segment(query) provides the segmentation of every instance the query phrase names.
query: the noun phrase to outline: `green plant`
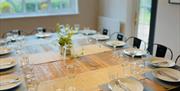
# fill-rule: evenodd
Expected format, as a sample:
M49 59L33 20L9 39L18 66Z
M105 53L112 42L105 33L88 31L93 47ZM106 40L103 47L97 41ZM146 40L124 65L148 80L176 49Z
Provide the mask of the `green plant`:
M72 27L67 24L66 26L58 24L56 25L56 29L58 36L58 41L59 45L63 46L68 45L70 48L72 45L72 39L71 39L74 33L74 31L73 27Z

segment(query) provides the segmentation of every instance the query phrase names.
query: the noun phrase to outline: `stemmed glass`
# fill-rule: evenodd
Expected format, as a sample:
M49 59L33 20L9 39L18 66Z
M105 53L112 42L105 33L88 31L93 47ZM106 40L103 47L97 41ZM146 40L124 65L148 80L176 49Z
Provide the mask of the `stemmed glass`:
M37 79L36 78L33 70L34 66L35 65L31 64L30 65L29 58L25 55L24 54L21 60L21 67L26 83L26 84L28 91L37 91L38 83Z
M113 57L116 57L118 54L117 55L116 50L117 44L113 42L112 41L113 51ZM115 41L116 41L116 40L115 39Z
M77 33L80 29L80 25L78 24L74 24L75 33Z
M68 83L67 85L66 83L65 90L68 91L77 91L77 89L75 85L75 82L76 78L75 80L77 72L77 67L76 62L72 62L74 63L70 63L66 65L67 74L68 80L67 79Z

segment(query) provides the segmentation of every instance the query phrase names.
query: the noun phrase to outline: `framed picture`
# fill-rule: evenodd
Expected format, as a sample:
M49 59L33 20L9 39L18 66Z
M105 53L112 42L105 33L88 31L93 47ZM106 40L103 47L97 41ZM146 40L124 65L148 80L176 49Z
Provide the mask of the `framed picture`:
M169 0L169 3L172 4L180 4L180 0Z

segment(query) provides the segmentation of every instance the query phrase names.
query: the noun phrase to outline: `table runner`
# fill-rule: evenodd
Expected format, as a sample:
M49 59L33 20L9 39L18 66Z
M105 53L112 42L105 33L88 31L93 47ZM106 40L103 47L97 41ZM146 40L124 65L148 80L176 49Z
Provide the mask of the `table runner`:
M99 86L106 83L110 81L109 75L110 77L113 73L115 76L118 72L118 77L123 78L127 76L123 75L123 69L121 65L117 65L115 66L110 67L99 69L100 70L91 71L83 73L76 75L75 79L74 80L74 86L77 86L75 87L80 88L80 91L82 90L83 91L92 91L91 89L95 87ZM66 77L62 77L57 79L47 81L40 83L38 90L39 91L55 91L55 89L62 88L73 85L71 83L73 82L68 82L69 80L67 75ZM152 69L146 68L145 67L145 72L147 72L151 70ZM127 74L132 75L130 71L131 70L126 70ZM142 76L136 79L140 79L138 80L145 78Z
M74 51L75 51L74 55L82 55L83 56L88 55L95 54L108 51L111 51L113 49L109 49L111 48L105 46L101 44L92 44L88 45L80 46L79 48L75 48Z
M54 52L46 52L44 53L30 54L28 55L30 63L31 64L40 64L45 63L52 62L60 60L63 60L63 57L59 55L61 54Z

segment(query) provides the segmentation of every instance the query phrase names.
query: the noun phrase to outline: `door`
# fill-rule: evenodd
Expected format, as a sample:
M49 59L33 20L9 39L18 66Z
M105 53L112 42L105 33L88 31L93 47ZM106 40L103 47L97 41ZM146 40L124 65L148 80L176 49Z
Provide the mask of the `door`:
M152 0L138 0L136 13L135 16L136 20L135 18L136 22L135 20L135 29L136 27L135 32L137 37L143 40L147 43L148 43L150 30L151 13Z

